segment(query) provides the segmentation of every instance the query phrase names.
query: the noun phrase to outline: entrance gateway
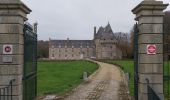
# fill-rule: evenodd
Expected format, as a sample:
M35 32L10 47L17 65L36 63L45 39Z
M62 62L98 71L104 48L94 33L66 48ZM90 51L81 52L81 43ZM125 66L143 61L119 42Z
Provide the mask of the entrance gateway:
M19 0L0 0L0 20L0 37L0 100L31 100L35 99L36 95L36 65L37 67L36 58L36 47L37 37L33 29L30 25L24 23L27 19L27 15L32 11ZM136 35L138 39L136 41L138 45L136 47L137 52L135 56L138 67L135 67L135 86L136 100L164 100L163 83L163 17L164 15L163 10L169 5L164 3L161 1L149 0L145 0L138 5L138 6L133 9L133 13L136 14L136 19L138 22L137 28Z
M0 100L34 100L36 97L36 91L37 85L36 81L37 81L36 75L37 69L37 62L36 58L37 52L37 37L36 30L37 24L34 25L35 27L25 23L26 19L27 21L27 13L28 15L31 11L28 7L19 0L0 0L0 52Z
M37 34L35 33L36 27L35 29L36 25L36 23L34 27L34 31L32 26L28 24L24 24L24 31L23 29L24 33L24 68L23 73L24 71L23 78L23 98L24 96L23 100L34 100L36 98L37 92Z
M163 4L163 2L162 1L148 0L144 0L131 11L136 15L135 21L136 19L137 23L137 24L135 28L135 33L134 37L136 38L134 39L135 49L135 92L134 90L135 96L135 100L163 100L165 99L164 95L163 82L163 72L164 74L163 68L164 64L163 59L164 61L163 54L163 20L164 15L165 15L163 11L167 8L168 4Z

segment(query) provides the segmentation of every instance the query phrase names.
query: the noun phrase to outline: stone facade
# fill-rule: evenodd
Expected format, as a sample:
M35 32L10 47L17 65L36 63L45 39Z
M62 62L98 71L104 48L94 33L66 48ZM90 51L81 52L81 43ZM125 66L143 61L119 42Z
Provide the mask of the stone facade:
M54 59L63 60L67 59L72 60L76 60L85 58L89 58L93 56L94 56L94 44L92 40L50 40L49 51L49 55L50 59Z
M95 26L94 31L94 39L92 40L68 40L70 39L64 40L49 40L49 59L62 60L76 60L88 58L105 59L121 59L122 57L122 51L118 48L117 43L117 41L111 28L110 24L108 24L105 28L101 27L99 29L97 33L96 28Z

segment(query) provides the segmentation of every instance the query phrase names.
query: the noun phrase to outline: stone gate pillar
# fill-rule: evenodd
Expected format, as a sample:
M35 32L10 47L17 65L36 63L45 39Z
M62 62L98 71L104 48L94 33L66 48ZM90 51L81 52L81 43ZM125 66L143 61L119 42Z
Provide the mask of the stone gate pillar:
M11 93L15 96L11 97L14 99L12 100L22 100L23 93L22 90L22 78L23 74L24 54L24 47L23 28L24 23L27 19L27 13L28 15L31 11L30 9L19 0L0 0L0 88L2 88L8 86L11 80L15 79L13 82L13 93Z
M138 26L139 30L138 37L138 45L139 51L138 56L139 54L138 61L139 62L138 64L139 68L138 69L139 81L138 86L139 84L138 91L138 100L148 100L147 83L146 79L150 80L149 81L149 84L158 95L163 100L164 97L163 92L163 18L164 14L163 10L169 5L167 4L163 4L163 2L161 1L149 0L145 0L142 2L136 7L132 10L135 15L136 13L136 21L138 21Z

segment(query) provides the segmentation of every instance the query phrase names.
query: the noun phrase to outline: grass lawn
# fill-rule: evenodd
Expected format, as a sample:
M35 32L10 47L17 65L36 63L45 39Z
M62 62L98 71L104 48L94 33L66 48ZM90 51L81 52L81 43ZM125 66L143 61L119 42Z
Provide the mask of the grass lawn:
M134 93L134 62L131 60L126 60L116 61L107 60L103 61L111 64L113 64L120 65L124 71L126 73L130 73L130 78L129 85L130 93L133 97ZM168 83L170 85L170 81L168 82L164 82L165 85L164 90L165 88L164 92L165 90L165 95L168 96L169 94L168 94L168 90L169 90L169 93L170 93L170 87L168 88ZM167 64L164 64L165 67L164 72L165 75L168 75L170 71L170 69L169 67L169 71L168 72L168 68ZM170 65L168 66L170 67Z
M46 94L61 94L65 93L69 91L75 87L82 82L82 78L83 72L88 72L88 74L92 74L98 67L98 65L94 63L87 61L51 61L49 62L38 62L38 95L40 96Z
M164 84L164 89L165 93L164 91L165 96L169 98L169 99L166 100L170 100L170 79L169 81L165 81ZM166 76L170 76L170 62L164 62L164 75Z

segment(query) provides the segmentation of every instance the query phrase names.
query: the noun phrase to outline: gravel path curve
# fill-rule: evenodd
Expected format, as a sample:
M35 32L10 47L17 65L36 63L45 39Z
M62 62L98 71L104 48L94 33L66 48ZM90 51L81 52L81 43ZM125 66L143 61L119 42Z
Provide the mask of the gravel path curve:
M80 85L75 89L74 89L72 93L63 100L130 100L128 95L127 92L127 86L125 85L125 81L124 76L121 70L117 67L113 65L104 63L103 62L93 61L99 64L100 66L99 70L94 74L89 77L88 82L84 83ZM122 83L124 87L122 90Z

